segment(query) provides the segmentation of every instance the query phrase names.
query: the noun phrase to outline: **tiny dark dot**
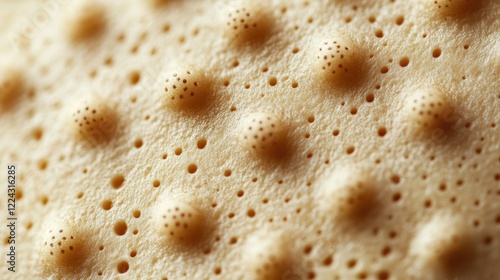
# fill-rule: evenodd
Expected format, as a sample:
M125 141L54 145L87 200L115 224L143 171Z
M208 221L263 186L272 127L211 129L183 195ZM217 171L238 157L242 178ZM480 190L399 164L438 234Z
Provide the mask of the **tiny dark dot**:
M190 174L192 174L196 173L196 172L198 168L196 164L190 164L187 169Z
M410 61L408 57L403 57L402 59L401 57L400 63L399 63L401 67L405 67L408 66Z

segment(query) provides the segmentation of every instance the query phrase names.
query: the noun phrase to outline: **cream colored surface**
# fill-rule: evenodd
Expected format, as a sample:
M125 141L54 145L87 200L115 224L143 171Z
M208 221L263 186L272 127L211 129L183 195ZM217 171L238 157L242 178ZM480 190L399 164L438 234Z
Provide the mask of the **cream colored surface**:
M2 51L22 65L22 84L13 103L0 113L0 158L3 165L18 165L18 273L8 273L5 260L0 262L0 279L237 279L248 277L274 279L499 279L500 239L500 57L498 53L500 2L484 0L468 8L469 1L450 0L452 8L441 8L432 1L372 0L342 1L96 1L104 8L104 21L94 19L102 29L93 33L80 21L90 15L68 17L77 1L59 1L59 10L14 54ZM277 129L265 121L261 129L281 134L276 142L284 152L269 156L261 151L268 143L244 140L244 128L253 114L278 116L280 125ZM325 75L321 60L324 42L346 43L350 71L339 80ZM180 97L168 72L186 73L186 69L204 80L208 89L189 102L173 103L166 87ZM437 89L442 106L431 112L437 119L415 114L410 103L426 89ZM45 245L51 233L62 229L73 237L80 251L53 256ZM195 218L179 220L189 227L175 227L174 235L188 236L189 242L178 242L159 223L176 224L177 217L160 215L174 205L180 205L183 213L195 213ZM0 209L5 216L7 197L3 186ZM339 69L342 59L332 58L330 69ZM417 104L422 111L433 103L425 101ZM247 20L251 25L231 23L234 19ZM2 12L16 10L8 4ZM336 213L326 211L329 202ZM93 120L92 107L100 117ZM12 94L2 88L0 96ZM63 250L73 245L61 242ZM78 259L79 266L67 264ZM2 256L8 246L2 243Z
M33 1L16 1L2 0L0 3L2 9L0 9L0 16L2 19L2 23L0 26L1 37L0 38L0 49L2 53L2 57L4 58L8 52L12 51L12 46L9 39L9 34L19 26L23 16L27 14L26 8L31 11L35 9L34 5L28 5L33 3Z

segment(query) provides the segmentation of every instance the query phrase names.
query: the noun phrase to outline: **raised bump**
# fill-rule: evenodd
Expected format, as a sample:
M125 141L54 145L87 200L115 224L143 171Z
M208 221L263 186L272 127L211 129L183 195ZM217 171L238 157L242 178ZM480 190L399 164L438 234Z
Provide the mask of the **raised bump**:
M465 264L469 262L473 257L471 249L470 235L467 230L467 226L458 217L442 214L438 214L421 227L415 237L411 242L410 249L410 255L415 258L416 264L424 267L436 273L449 273L465 268Z
M355 44L346 36L338 35L334 38L322 40L315 50L314 64L314 68L319 78L324 81L339 85L347 85L354 84L361 78L360 73L359 50L357 50Z
M454 17L462 15L466 15L471 12L479 8L481 4L482 0L427 0L432 9L438 14L445 16L454 16Z
M159 8L167 4L173 0L147 0L145 1L149 3L148 4L155 8Z
M9 105L22 94L23 90L25 87L25 83L23 74L19 68L15 67L5 67L1 69L0 78L0 103L1 107L5 107Z
M443 92L435 88L425 88L414 91L409 98L408 97L405 109L405 114L408 121L418 129L427 130L431 130L444 124L446 113L450 108L447 100Z
M155 224L157 232L169 242L177 244L186 244L193 243L199 240L203 237L204 227L204 216L201 210L191 203L182 200L176 201L172 200L168 200L160 204L155 215Z
M166 74L164 80L162 91L162 98L165 105L170 108L176 110L193 110L205 107L209 101L211 92L210 86L211 84L206 74L202 71L193 67L189 67L193 69L181 68L177 71Z
M80 102L80 105L75 108L72 115L72 124L75 135L79 138L94 144L102 143L110 140L117 130L117 126L118 118L114 110L102 99L95 96L92 96Z
M77 42L85 40L95 36L102 32L106 25L106 14L105 7L101 4L95 1L82 1L69 8L71 9L68 12L67 24L64 26L66 29L68 37L72 42Z
M350 166L346 166L338 169L334 172L322 183L319 195L321 200L321 206L324 212L332 215L335 219L350 220L361 218L368 212L374 203L374 193L372 180L365 170L359 169Z
M64 274L75 271L88 257L89 253L89 237L88 233L74 225L62 224L54 224L48 232L46 232L43 238L41 246L41 260L46 272L51 272L58 271Z
M287 247L285 243L283 234L276 232L270 232L266 230L261 230L261 231L254 233L246 240L244 258L246 279L265 280L282 279L290 263Z
M258 113L253 113L245 117L241 120L239 131L239 140L241 145L246 149L251 152L265 157L281 155L284 151L287 141L287 132L286 127L280 116L274 113L266 112L256 112Z
M240 43L260 41L266 39L270 34L273 25L272 22L272 15L268 12L260 1L240 1L239 4L228 13L227 28L227 32L232 39Z

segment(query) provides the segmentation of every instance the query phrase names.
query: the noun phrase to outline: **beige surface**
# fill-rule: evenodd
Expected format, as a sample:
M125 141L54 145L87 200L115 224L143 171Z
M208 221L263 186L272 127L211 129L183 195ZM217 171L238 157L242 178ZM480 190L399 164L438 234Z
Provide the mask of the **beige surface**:
M16 1L4 0L0 0L0 18L2 19L2 23L0 26L0 44L1 58L4 59L7 55L18 51L18 42L24 42L36 34L38 29L44 27L45 23L43 20L45 17L39 18L43 21L38 22L37 17L43 13L44 13L44 8L46 9L51 6L44 5L42 0L38 1L34 0L20 0ZM47 3L51 3L51 1L44 1ZM51 11L49 8L47 11Z
M500 3L494 0L472 1L416 1L390 0L370 1L149 1L129 0L88 2L83 7L73 1L58 1L59 9L16 55L9 54L2 71L21 74L0 76L11 86L2 89L0 158L3 166L13 163L18 166L18 273L10 274L4 261L0 261L0 278L14 279L437 279L499 279L500 243L500 53ZM0 208L4 217L7 199L3 190ZM3 13L17 9L6 5Z

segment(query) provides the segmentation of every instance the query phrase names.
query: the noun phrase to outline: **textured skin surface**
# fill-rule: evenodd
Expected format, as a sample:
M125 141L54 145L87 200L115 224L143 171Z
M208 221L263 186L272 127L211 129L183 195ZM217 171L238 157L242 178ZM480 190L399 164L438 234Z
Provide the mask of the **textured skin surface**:
M500 236L500 58L499 1L484 0L470 9L460 8L451 15L437 11L432 1L372 0L268 1L160 1L98 1L105 11L107 22L99 34L75 42L66 30L72 22L67 16L77 2L60 0L45 21L26 35L14 23L9 31L22 33L24 40L13 41L17 51L2 51L2 57L15 60L22 68L24 84L18 98L0 116L0 162L18 165L18 273L6 274L6 262L0 261L0 278L13 279L140 279L242 279L267 260L249 260L244 256L287 256L272 273L280 272L285 279L498 279ZM369 182L371 199L377 203L354 222L340 221L323 210L323 183L347 166L362 171ZM271 112L283 119L287 145L286 154L263 161L239 141L241 120L255 112ZM185 201L203 213L203 238L186 246L166 241L155 225L158 205L171 200ZM195 110L173 110L164 104L165 74L192 67L202 70L211 87L207 105ZM350 49L359 56L357 75L341 85L325 82L317 66L318 46L340 34L349 40ZM46 262L43 247L48 232L63 227L85 229L82 242L89 245L84 264L68 274L58 262ZM96 95L118 120L112 123L113 132L106 141L93 142L74 134L74 108ZM405 113L418 88L439 88L448 102L444 124L427 131L416 129ZM234 34L228 23L234 18L234 10L258 11L256 20L270 25L269 30ZM286 235L286 253L269 239L277 234ZM452 234L433 226L443 218L458 233ZM439 263L440 257L454 251L470 253ZM259 229L267 232L260 245L250 248ZM466 236L467 241L455 247L455 236ZM443 242L437 249L430 233ZM7 209L6 199L1 198L0 210ZM445 217L463 222L458 227ZM33 22L33 13L25 16ZM331 203L345 203L334 198Z

